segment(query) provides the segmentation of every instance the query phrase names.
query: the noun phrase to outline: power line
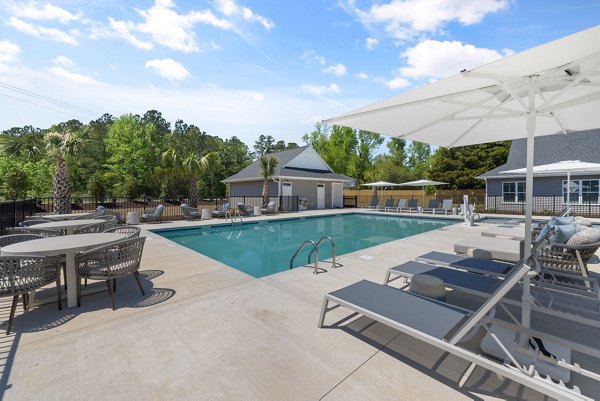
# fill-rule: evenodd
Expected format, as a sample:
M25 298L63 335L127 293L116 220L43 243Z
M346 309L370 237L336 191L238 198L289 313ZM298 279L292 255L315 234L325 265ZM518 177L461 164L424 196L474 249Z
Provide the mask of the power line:
M81 118L81 115L77 115L61 110L56 109L37 103L11 96L7 94L1 93L0 94L0 95L19 101L30 104L50 110L61 113L69 115L77 118Z
M91 110L53 98L31 91L21 88L2 82L0 82L0 87L28 96L54 104L58 106L76 111L81 113L85 113L91 115L95 117L100 114Z

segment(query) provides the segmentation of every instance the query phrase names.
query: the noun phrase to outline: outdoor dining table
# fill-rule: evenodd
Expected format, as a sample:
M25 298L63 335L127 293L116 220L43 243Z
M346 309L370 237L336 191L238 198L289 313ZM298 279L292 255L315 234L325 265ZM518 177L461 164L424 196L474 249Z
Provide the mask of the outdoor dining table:
M87 225L104 223L107 221L100 219L79 219L77 220L67 220L47 222L47 223L36 224L33 228L59 229L65 229L67 234L68 235L72 235L75 228L83 227Z
M94 215L94 213L72 213L68 214L52 214L40 216L38 217L41 219L57 221L68 220L74 219L82 217L90 217Z
M126 235L115 233L94 233L77 235L52 237L27 241L6 246L1 249L1 256L47 256L66 255L67 306L70 308L77 306L77 282L75 266L75 256L77 252L80 252L121 240L126 238Z

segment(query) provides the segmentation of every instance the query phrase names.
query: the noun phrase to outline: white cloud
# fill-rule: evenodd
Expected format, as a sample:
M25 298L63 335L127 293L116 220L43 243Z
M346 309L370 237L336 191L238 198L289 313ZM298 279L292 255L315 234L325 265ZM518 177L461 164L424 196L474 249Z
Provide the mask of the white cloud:
M149 50L153 48L152 42L145 41L137 39L133 34L129 31L135 28L132 22L117 21L110 17L109 16L109 21L110 25L114 30L116 34L130 43L137 47L142 49Z
M55 66L50 68L47 70L57 77L75 84L92 85L102 85L102 83L91 77L64 69L63 67Z
M81 19L84 14L80 12L72 13L62 8L53 5L49 3L42 5L35 1L31 1L25 4L11 4L9 8L15 16L36 20L56 20L64 24Z
M407 67L400 68L400 74L404 77L414 79L432 78L437 79L444 78L458 73L464 69L470 69L497 60L504 55L494 50L483 48L478 48L469 44L464 44L459 41L444 41L426 40L421 42L414 47L408 49L402 54L406 59ZM510 50L503 50L504 54L510 53Z
M152 70L161 76L173 82L185 80L185 79L190 77L191 75L187 69L181 64L173 59L168 58L166 59L158 59L150 60L145 63L145 68Z
M369 38L366 38L365 45L368 50L373 50L379 43L380 42L376 39L371 37L367 37Z
M74 65L74 63L72 60L65 56L57 56L52 60L54 64L70 67Z
M318 96L329 93L339 93L340 89L338 85L332 82L329 86L310 84L301 85L301 89L305 92Z
M388 88L393 89L398 89L406 87L410 85L410 81L405 78L399 76L383 82Z
M313 63L321 65L325 65L326 63L326 59L324 56L320 55L314 50L306 50L300 57L300 59L304 61L307 64L311 64Z
M370 78L368 74L364 72L359 72L354 75L355 77L362 80L366 80Z
M382 24L386 33L397 39L405 39L413 36L420 32L435 32L450 22L457 21L463 25L469 25L481 22L487 14L500 11L508 7L510 0L441 0L433 1L411 0L392 0L372 5L368 10L362 10L355 6L354 0L347 0L341 3L344 9L357 16L362 23L368 26Z
M71 33L75 33L78 31L67 33L55 28L48 28L38 25L30 24L18 18L13 16L9 20L6 24L24 33L35 36L42 39L46 39L66 43L72 45L77 45L78 43L76 37Z
M334 64L322 70L324 72L339 77L344 76L347 71L347 67L343 64Z
M214 4L218 11L227 17L233 17L240 18L247 22L256 22L263 26L266 30L270 30L274 27L274 23L269 19L263 16L258 15L248 8L239 6L234 0L215 0Z
M13 62L18 60L18 55L20 52L20 47L16 44L9 41L0 41L0 63L6 63Z

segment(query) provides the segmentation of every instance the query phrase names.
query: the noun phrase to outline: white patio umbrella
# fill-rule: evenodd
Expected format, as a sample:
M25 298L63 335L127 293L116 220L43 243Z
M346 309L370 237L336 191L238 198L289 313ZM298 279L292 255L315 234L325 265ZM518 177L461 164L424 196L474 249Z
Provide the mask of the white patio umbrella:
M377 181L379 182L366 183L361 185L362 186L366 186L373 187L376 195L376 188L382 187L380 188L389 187L398 186L399 184L381 181Z
M600 32L600 25L513 55L422 87L323 121L331 123L447 147L461 146L527 137L525 256L529 257L531 245L534 136L600 128ZM530 328L530 304L523 301L522 325ZM523 297L529 296L529 277L525 276Z
M594 163L584 162L577 160L570 160L566 161L561 161L554 163L536 166L533 167L533 173L543 175L556 175L562 173L567 175L567 206L570 206L571 172L578 173L589 173L600 172L600 163ZM516 169L499 172L500 174L515 175L526 174L526 168Z
M531 231L534 136L555 134L600 127L600 37L600 25L580 32L501 59L485 65L350 112L325 120L326 122L447 147L461 146L527 137L526 210L526 228L525 251L530 253Z
M445 185L449 183L435 181L425 180L421 179L421 180L414 181L397 184L400 186L414 186L421 187L422 189L422 201L421 203L422 207L425 207L424 202L424 195L425 191L424 187L426 186L430 186Z

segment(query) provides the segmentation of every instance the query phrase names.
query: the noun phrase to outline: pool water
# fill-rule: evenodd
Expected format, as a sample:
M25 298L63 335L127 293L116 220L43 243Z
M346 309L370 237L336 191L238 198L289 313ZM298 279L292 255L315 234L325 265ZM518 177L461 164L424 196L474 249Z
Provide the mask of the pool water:
M316 242L323 236L330 236L335 242L337 256L444 227L457 222L450 220L353 213L327 216L309 217L271 221L247 222L242 225L205 226L193 228L152 230L157 234L236 269L258 278L289 269L290 259L305 240L312 240ZM312 247L308 246L295 257L294 267L305 265L310 251ZM319 260L331 258L331 245L327 240L319 248Z

